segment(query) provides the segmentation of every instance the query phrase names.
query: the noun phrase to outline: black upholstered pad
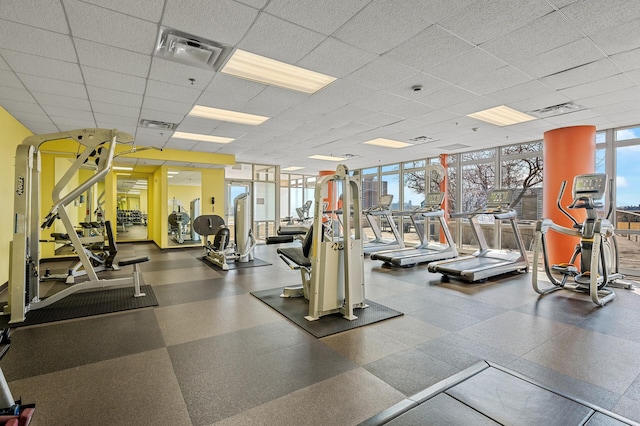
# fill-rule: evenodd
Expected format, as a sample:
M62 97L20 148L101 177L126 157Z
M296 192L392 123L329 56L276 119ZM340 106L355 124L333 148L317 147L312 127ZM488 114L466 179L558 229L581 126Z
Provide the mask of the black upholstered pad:
M289 259L297 265L304 267L311 267L311 261L308 257L304 256L303 249L302 247L289 247L285 248L279 248L277 251L278 254L280 254Z

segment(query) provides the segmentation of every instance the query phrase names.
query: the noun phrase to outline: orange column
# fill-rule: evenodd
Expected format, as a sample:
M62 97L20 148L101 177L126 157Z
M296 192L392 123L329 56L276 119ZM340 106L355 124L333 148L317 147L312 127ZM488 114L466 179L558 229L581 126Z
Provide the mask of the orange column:
M595 172L595 153L596 149L595 136L596 130L595 126L574 126L544 132L543 155L544 166L543 175L543 216L562 226L572 227L572 222L555 206L562 182L566 180L567 184L561 203L564 208L572 202L572 190L573 180L576 175ZM579 238L559 234L552 231L547 234L547 241L549 261L554 264L568 261L575 247L579 243ZM569 212L581 223L586 217L584 210L578 209Z

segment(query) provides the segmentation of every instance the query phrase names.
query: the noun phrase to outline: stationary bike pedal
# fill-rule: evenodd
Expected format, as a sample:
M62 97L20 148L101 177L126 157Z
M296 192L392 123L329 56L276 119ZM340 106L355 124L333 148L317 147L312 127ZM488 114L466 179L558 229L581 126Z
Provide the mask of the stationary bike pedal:
M562 263L558 264L552 265L552 270L555 271L559 272L565 275L574 276L578 274L578 270L577 267L572 264L568 263Z

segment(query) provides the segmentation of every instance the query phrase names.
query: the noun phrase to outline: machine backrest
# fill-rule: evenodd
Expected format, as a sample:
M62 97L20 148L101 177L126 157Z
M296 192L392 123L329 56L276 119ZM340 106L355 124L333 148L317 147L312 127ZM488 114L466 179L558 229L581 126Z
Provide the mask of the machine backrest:
M220 251L224 250L228 246L230 239L230 230L226 227L221 227L215 235L213 244L215 249Z
M311 250L313 239L313 225L311 225L302 243L302 245L303 255L308 258Z
M111 222L108 220L104 222L105 231L107 236L108 246L109 247L105 247L105 250L108 254L105 260L105 266L109 269L112 265L114 260L117 253L117 247L111 226Z

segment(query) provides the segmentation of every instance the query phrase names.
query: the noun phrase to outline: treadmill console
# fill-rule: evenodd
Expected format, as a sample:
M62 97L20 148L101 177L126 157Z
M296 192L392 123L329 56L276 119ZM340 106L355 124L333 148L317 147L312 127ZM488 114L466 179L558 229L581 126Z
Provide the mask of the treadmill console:
M500 211L504 208L508 208L513 200L513 191L509 189L495 189L490 191L487 198L487 201L485 210L490 212L493 211Z
M424 204L426 208L435 208L435 207L439 208L441 205L444 199L445 193L443 192L435 192L431 193L427 193L426 196Z
M573 198L578 199L581 197L588 197L597 200L602 198L605 194L607 183L607 175L602 173L596 174L584 174L575 176L573 186Z
M378 208L383 209L388 209L390 206L393 200L393 194L384 194L386 195L381 195L379 199Z

